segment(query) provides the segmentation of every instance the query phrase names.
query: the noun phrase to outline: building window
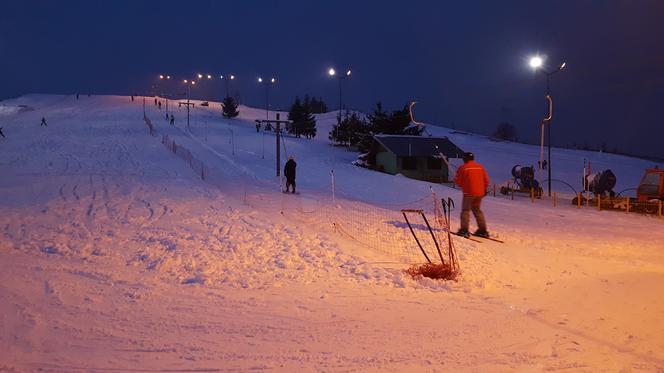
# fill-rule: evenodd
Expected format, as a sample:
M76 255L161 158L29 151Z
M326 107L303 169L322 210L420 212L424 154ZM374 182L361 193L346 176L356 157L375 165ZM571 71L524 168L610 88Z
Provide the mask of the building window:
M427 165L428 169L433 170L438 170L442 169L442 158L432 157L428 157L427 161Z
M402 169L405 170L415 170L417 167L417 158L412 156L402 157Z

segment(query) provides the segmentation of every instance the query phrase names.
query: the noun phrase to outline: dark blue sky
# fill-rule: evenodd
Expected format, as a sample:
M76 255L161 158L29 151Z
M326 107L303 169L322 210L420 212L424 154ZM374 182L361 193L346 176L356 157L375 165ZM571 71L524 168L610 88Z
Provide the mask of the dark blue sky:
M344 83L344 102L353 108L368 111L378 99L390 110L411 100L419 101L416 114L423 120L489 134L500 121L509 121L517 127L520 137L533 141L538 138L539 122L545 111L545 78L527 69L528 56L539 51L551 65L566 60L567 68L552 78L552 93L556 104L553 128L554 144L600 145L664 158L664 125L660 108L664 99L664 1L561 0L557 1L278 1L0 1L0 99L33 92L52 93L83 92L125 94L149 90L150 78L164 72L179 78L193 76L196 72L233 73L238 76L231 89L248 105L264 105L264 92L256 83L257 75L277 76L278 82L271 95L275 105L286 108L296 95L321 95L332 109L338 107L337 84L326 76L327 67L353 68L353 77ZM223 84L196 88L197 95L222 94Z

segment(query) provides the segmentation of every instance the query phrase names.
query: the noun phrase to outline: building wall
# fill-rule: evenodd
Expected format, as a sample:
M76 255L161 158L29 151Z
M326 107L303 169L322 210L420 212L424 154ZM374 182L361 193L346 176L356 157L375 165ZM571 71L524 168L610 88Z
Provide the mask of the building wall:
M406 170L402 169L402 159L400 156L397 161L397 173L400 173L410 178L427 181L436 182L448 182L448 169L444 162L442 168L437 170L428 169L427 157L418 157L417 162L416 169L412 170Z
M394 153L383 151L385 152L378 152L376 155L376 168L380 171L385 172L391 174L397 174L397 159Z

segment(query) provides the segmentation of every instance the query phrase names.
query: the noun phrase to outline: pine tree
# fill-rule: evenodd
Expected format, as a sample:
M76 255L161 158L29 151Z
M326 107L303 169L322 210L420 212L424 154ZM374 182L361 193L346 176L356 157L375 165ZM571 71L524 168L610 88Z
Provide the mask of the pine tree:
M310 106L303 106L302 125L302 133L309 139L315 137L317 132L316 125L316 121L315 117L312 112Z
M239 111L237 109L238 105L234 98L229 96L228 96L224 98L223 103L223 111L222 113L225 118L233 118L238 116L239 115Z
M299 98L300 97L296 97L294 102L290 108L288 116L288 120L292 122L288 127L288 133L297 136L295 137L300 137L301 131L300 127L304 119L304 108Z

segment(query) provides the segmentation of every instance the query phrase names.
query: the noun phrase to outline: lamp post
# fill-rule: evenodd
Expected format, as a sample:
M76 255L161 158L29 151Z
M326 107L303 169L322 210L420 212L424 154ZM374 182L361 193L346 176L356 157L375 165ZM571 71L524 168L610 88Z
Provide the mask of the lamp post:
M190 107L194 104L190 103L190 90L192 86L195 86L196 82L192 80L190 81L184 78L183 82L187 87L187 103L185 104L187 107L187 127L190 128Z
M339 98L339 115L338 119L340 123L342 110L343 109L342 98L342 86L341 84L342 80L349 78L351 74L351 70L349 69L347 70L345 74L337 74L337 73L334 68L330 68L328 71L329 76L332 77L337 77L338 82Z
M263 79L262 77L258 77L258 83L263 85L265 86L265 90L266 104L265 103L266 111L266 120L269 120L269 89L270 85L276 84L276 78L273 77L268 80L269 79Z
M170 80L171 78L171 76L170 75L166 75L160 74L159 76L159 80L165 82ZM168 99L167 95L163 94L165 93L163 92L160 94L165 97L166 103L166 111L168 114ZM163 86L162 84L162 88L163 90Z
M551 181L552 175L551 168L551 132L552 116L553 102L550 93L550 79L552 75L564 69L567 62L563 62L554 69L552 70L548 70L544 68L544 62L542 57L538 56L533 56L529 62L531 68L536 71L540 70L546 75L546 97L548 104L548 115L545 120L548 126L547 133L547 138L548 158L547 162L548 178L548 196L551 196Z
M230 75L226 75L224 78L224 75L219 75L220 79L225 80L226 92L226 97L229 97L229 85L230 81L235 79L235 75L231 74Z

